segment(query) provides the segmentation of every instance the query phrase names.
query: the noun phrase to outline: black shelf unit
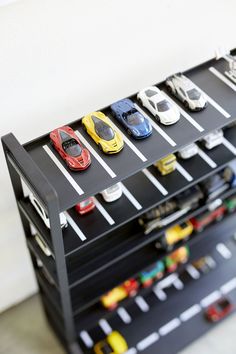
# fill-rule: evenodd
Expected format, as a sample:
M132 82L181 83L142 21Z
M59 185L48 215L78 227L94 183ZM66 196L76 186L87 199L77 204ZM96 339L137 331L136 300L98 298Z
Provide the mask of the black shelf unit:
M144 322L151 317L148 327L154 326L155 314L137 319L137 324L128 328L121 327L117 320L117 312L107 312L98 305L100 296L126 279L134 276L158 259L162 259L167 253L158 253L153 245L167 228L155 231L145 236L137 220L144 213L221 170L236 158L236 126L228 126L236 121L235 91L213 74L209 68L213 67L222 74L227 67L226 61L213 59L186 72L187 76L195 82L208 96L209 104L206 110L196 113L188 112L175 98L171 97L181 110L181 120L174 126L159 126L144 108L139 107L149 118L153 125L153 135L147 139L138 142L131 138L120 128L125 138L125 149L115 156L104 156L82 129L81 119L68 123L79 135L82 141L91 151L92 163L88 170L77 173L68 170L64 163L50 145L48 133L22 146L12 133L3 137L2 141L10 176L29 249L47 317L68 353L73 354L91 352L91 348L86 348L80 336L81 331L89 331L94 339L98 340L106 336L97 325L100 319L108 319L114 329L120 329L131 346L135 345L139 326L143 328ZM191 259L196 259L204 251L212 249L217 242L221 242L223 233L225 242L232 236L236 227L234 215L228 215L223 221L212 225L200 234L194 234L187 243L191 250ZM189 160L178 160L178 167L174 173L164 177L152 166L154 162L192 142L197 142L206 159L199 154ZM206 150L199 141L204 135L218 128L224 128L224 143L211 150ZM51 228L47 228L24 193L23 181L48 212ZM124 193L117 202L109 204L103 201L98 192L118 182L122 182ZM75 212L74 205L90 196L96 196L97 207L93 213L80 217ZM233 273L233 259L226 264L222 264L220 270L221 277L217 278L215 271L207 276L211 287L228 276L225 272ZM53 255L46 256L35 240L31 225L45 242ZM185 341L168 348L168 352L174 353L202 333L199 327L194 338L189 334ZM206 210L209 205L205 204L190 212L175 222L185 220ZM172 311L165 303L157 305L164 318L172 315ZM68 227L62 230L60 226L59 212L65 212L69 223ZM129 298L121 303L123 307L132 308L134 300ZM142 289L139 296L151 296L151 289ZM109 106L101 110L114 121ZM235 193L235 189L230 189L220 197L225 198ZM186 299L191 298L192 287L200 287L196 284L188 288ZM168 95L163 82L156 85ZM136 94L129 97L138 105ZM154 353L156 349L144 350L145 353ZM164 350L166 344L160 344L160 350ZM180 299L176 297L172 301L176 302ZM133 354L140 351L134 348ZM214 238L209 235L214 234Z

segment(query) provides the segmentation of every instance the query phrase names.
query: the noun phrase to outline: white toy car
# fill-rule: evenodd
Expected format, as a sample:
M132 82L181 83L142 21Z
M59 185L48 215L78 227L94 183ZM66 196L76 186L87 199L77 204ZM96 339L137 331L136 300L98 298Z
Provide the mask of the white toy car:
M42 219L47 227L50 228L50 221L48 216L46 212L39 202L33 194L34 193L30 193L29 196L30 201ZM68 225L67 220L64 213L60 213L60 220L61 228L67 227Z
M159 122L165 125L170 125L176 123L180 118L180 113L177 107L170 102L162 93L157 87L153 86L144 89L139 92L137 96L138 99L142 104L145 107L154 115Z
M118 183L104 190L100 193L105 201L108 202L112 202L118 200L122 195L122 189L120 183Z
M199 111L203 109L207 106L207 101L204 94L200 91L192 81L182 74L180 73L172 76L166 79L166 85L170 92L175 96L181 101L184 103L185 107L193 111Z
M198 154L199 149L197 145L194 143L191 144L186 146L178 151L178 156L183 159L188 159L196 155L197 154Z
M202 140L202 142L206 148L210 150L211 149L221 144L222 144L224 136L223 133L222 129L218 129L206 135Z
M236 82L236 57L229 55L227 56L229 60L229 70L227 71L225 71L225 75L231 79L235 84Z

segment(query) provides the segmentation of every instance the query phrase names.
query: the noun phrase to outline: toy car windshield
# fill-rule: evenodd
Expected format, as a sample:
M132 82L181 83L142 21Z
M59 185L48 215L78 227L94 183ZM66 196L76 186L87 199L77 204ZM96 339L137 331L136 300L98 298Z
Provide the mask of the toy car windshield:
M201 97L201 93L195 88L192 89L187 91L188 97L192 100L197 100Z
M103 347L101 349L103 354L112 354L113 352L112 348L110 347L108 343L104 343Z
M157 92L153 90L149 90L151 89L147 90L146 89L145 93L147 97L151 97L157 94Z
M72 139L65 141L62 145L64 151L69 155L73 157L77 157L77 156L81 155L82 150L80 146L75 139Z
M157 104L157 108L159 112L164 112L170 109L170 105L168 101L166 100L164 100L158 103Z
M101 120L93 116L92 118L95 126L95 130L98 136L103 139L107 141L109 141L113 139L114 137L114 132L112 128L107 124Z
M128 112L127 113L126 117L128 124L133 125L138 125L144 122L144 119L141 114L140 114L135 110L131 110Z

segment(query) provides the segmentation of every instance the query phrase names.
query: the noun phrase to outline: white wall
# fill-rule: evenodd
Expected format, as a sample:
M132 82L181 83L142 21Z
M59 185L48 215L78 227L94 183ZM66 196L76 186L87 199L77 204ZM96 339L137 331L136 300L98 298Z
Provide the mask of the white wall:
M235 47L235 24L236 2L232 0L217 1L213 0L151 0L147 1L135 0L21 0L6 7L0 7L0 135L12 131L22 143L93 110L100 108L141 88L164 78L171 73L191 67L213 56L216 48L222 46L229 48ZM0 162L0 184L1 188L0 209L0 310L4 309L36 291L36 285L33 275L5 163L1 151Z

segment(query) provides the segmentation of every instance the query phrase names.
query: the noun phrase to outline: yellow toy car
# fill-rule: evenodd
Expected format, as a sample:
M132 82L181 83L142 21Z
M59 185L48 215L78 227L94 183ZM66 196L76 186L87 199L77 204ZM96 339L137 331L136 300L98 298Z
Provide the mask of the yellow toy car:
M99 342L95 344L94 348L94 352L97 354L121 354L125 353L128 349L128 346L125 340L122 335L118 332L116 331L112 331L106 338L106 339Z
M138 290L139 285L137 281L135 279L131 278L132 279L127 280L116 288L114 288L107 293L101 297L100 301L104 307L110 310L114 310L118 305L119 302L128 297L135 296Z
M190 221L186 221L181 224L178 224L166 230L166 231L160 242L159 247L157 242L156 247L160 249L160 246L168 250L171 250L177 242L188 238L192 233L194 229L192 224Z
M107 154L112 154L117 153L123 149L124 145L122 135L118 131L114 129L109 118L105 114L101 112L94 112L82 118L82 123L85 130L91 137L102 151Z
M176 156L173 154L171 154L158 161L154 164L155 168L156 166L160 172L163 176L168 174L174 171L176 167L176 162L177 164Z

